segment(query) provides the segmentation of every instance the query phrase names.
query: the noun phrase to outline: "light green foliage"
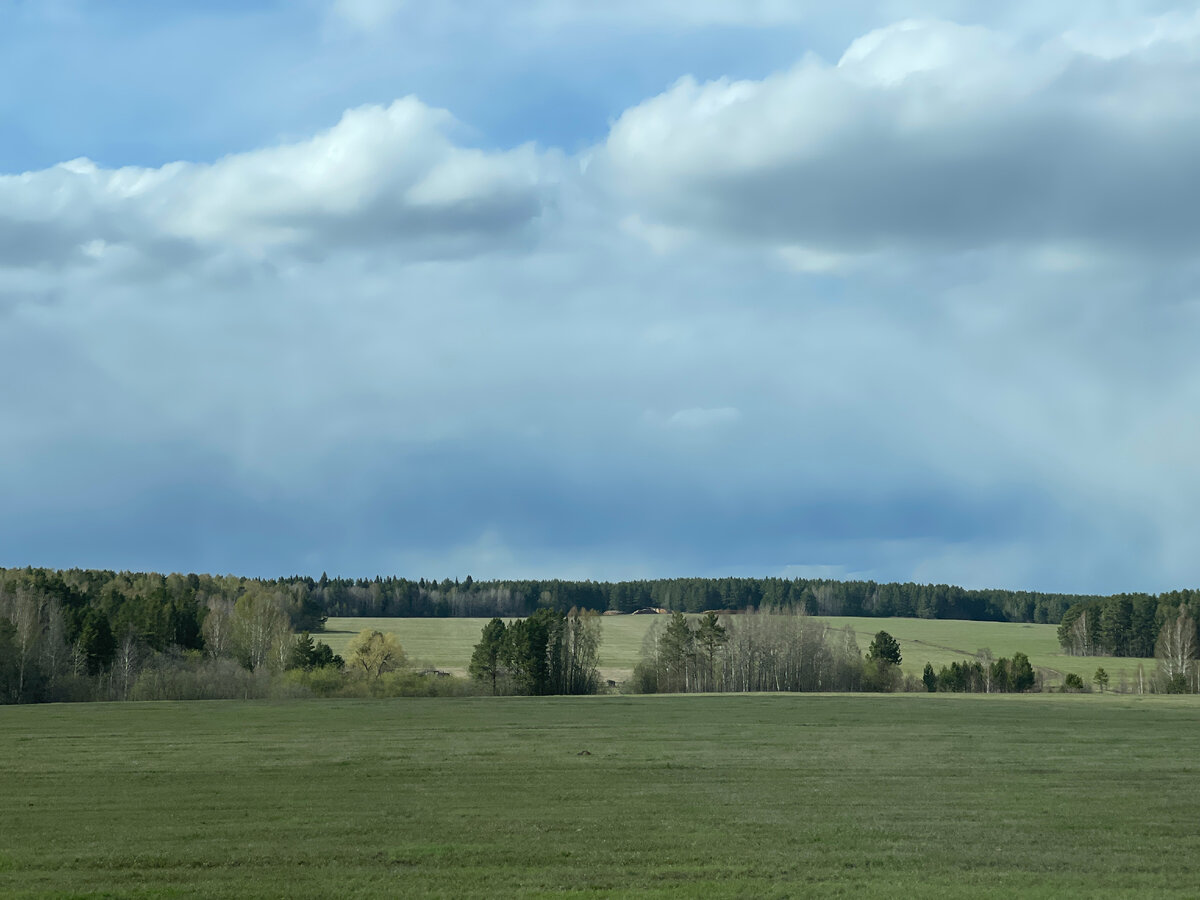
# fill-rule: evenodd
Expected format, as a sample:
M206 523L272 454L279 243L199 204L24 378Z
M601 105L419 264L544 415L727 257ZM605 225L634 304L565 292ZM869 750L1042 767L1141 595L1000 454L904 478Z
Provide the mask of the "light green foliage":
M0 896L113 896L466 897L902 897L1192 897L1200 880L1200 838L1194 834L1195 697L954 696L938 695L839 695L440 699L255 703L57 705L0 709L0 798Z
M400 668L406 664L406 656L394 634L367 629L362 631L348 646L350 666L361 673L370 681L376 680L383 674Z

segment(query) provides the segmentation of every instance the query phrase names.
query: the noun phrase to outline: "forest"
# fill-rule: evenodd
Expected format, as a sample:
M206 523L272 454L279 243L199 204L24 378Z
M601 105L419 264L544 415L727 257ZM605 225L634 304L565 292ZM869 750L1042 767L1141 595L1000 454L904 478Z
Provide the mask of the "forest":
M1060 622L1059 641L1065 652L1082 656L1148 657L1154 656L1156 644L1165 625L1178 617L1181 607L1193 621L1200 619L1200 590L1178 590L1159 595L1135 594L1121 594L1108 597L1080 599L1067 609Z
M434 580L381 577L356 579L300 576L266 579L214 575L138 573L74 569L0 568L0 589L10 593L20 588L57 601L67 616L70 629L77 629L88 609L104 615L115 632L132 625L154 645L196 646L199 623L211 603L235 603L245 592L265 592L281 599L296 630L318 631L323 616L471 617L528 616L540 608L630 612L649 607L691 612L770 608L798 609L811 615L939 618L1056 624L1073 604L1103 601L1103 597L999 590L970 590L950 585L793 578L683 578L613 582L546 580L475 581L471 578Z

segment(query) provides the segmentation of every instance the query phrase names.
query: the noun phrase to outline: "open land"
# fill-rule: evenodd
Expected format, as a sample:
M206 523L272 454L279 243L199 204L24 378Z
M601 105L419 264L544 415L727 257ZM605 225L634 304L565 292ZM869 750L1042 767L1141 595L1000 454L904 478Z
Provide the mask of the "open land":
M819 694L92 704L0 708L0 798L0 895L91 894L149 896L643 896L1042 897L1193 896L1200 879L1200 831L1194 828L1195 742L1200 705L1196 697L1067 695L823 695Z
M1154 660L1102 657L1073 657L1063 653L1057 639L1057 625L901 618L821 617L835 628L853 627L864 653L876 631L886 630L900 642L903 659L902 670L919 677L927 661L937 668L974 656L983 647L991 650L995 657L1010 656L1023 651L1044 676L1048 685L1058 684L1067 673L1077 673L1088 683L1099 666L1108 671L1112 688L1134 684L1139 662L1148 674L1154 672ZM464 674L473 648L487 619L479 618L329 618L326 633L317 637L341 653L355 633L368 629L394 633L413 662L460 674ZM644 637L654 622L666 617L650 615L601 616L600 670L603 676L620 682L628 678L640 656Z

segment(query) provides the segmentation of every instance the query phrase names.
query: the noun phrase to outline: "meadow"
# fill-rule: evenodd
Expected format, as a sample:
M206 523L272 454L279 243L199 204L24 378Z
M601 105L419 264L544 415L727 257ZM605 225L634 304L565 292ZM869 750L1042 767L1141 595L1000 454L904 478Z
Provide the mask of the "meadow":
M904 671L919 677L926 662L931 662L937 670L953 661L972 657L980 649L988 647L997 658L1023 651L1042 672L1048 685L1059 684L1066 673L1077 673L1089 684L1097 668L1104 667L1110 676L1112 688L1135 682L1137 665L1142 662L1147 676L1155 670L1155 660L1102 657L1074 657L1063 654L1058 642L1056 625L900 618L821 617L836 629L852 625L864 654L876 631L886 630L900 641ZM354 635L364 628L394 633L409 656L416 663L464 675L473 648L487 619L477 618L329 618L326 633L318 637L341 653ZM643 641L652 624L665 616L601 616L600 671L605 678L622 681L628 678L640 656Z
M1067 695L825 695L820 694L332 701L81 704L0 708L0 798L0 896L326 896L829 897L1193 896L1200 879L1200 834L1194 826L1195 744L1200 707L1196 697Z

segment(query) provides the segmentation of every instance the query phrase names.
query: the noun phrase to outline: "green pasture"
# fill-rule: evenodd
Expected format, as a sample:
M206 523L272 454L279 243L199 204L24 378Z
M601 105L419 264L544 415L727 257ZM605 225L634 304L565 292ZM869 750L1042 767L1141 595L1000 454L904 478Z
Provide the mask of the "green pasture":
M1200 882L1200 832L1194 827L1200 697L1073 695L814 695L810 694L339 701L144 703L0 707L0 798L0 896L505 897L1048 897L1193 897Z
M864 654L875 632L885 629L900 641L904 671L919 676L927 660L937 668L973 656L978 650L988 647L997 658L1023 651L1044 674L1048 684L1058 684L1067 672L1079 673L1088 684L1097 668L1104 667L1111 677L1110 686L1115 690L1123 679L1132 686L1139 661L1148 675L1154 671L1155 661L1124 658L1071 657L1060 652L1055 625L896 618L824 617L835 629L852 625ZM358 631L369 629L394 633L413 661L463 675L486 618L329 618L326 634L319 637L340 654ZM602 616L601 671L605 677L620 681L628 678L640 656L643 640L651 625L665 616Z

